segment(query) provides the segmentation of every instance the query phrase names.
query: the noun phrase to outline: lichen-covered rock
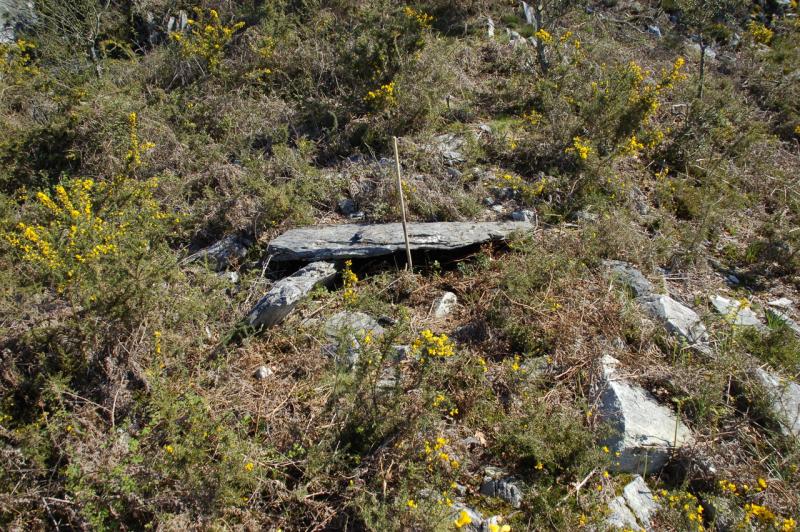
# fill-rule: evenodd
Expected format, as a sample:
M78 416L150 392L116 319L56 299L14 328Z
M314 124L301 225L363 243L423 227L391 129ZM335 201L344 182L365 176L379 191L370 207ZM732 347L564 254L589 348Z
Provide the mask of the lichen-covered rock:
M457 297L453 292L444 292L440 298L433 304L433 316L436 318L443 318L452 313L456 307L458 302Z
M609 424L613 434L603 442L615 455L613 469L631 473L649 473L658 471L667 463L674 449L691 443L693 439L691 432L675 415L670 409L660 404L644 389L626 381L618 372L619 361L606 354L600 361L600 383L595 391L598 402L598 417Z
M523 495L521 487L514 477L510 476L505 470L490 466L485 468L483 480L480 489L480 493L485 496L501 498L510 504L514 508L520 508L522 503Z
M372 257L389 255L406 249L401 223L383 224L357 224L323 225L299 228L287 231L268 244L267 253L276 261L303 260L322 260ZM504 222L458 222L408 223L409 243L412 250L429 250L450 251L491 241L504 240L514 232L531 230L533 226L529 223L508 221Z
M314 262L301 269L292 275L277 282L269 291L254 307L247 316L248 323L254 327L271 327L283 321L302 299L318 286L326 284L333 280L337 274L336 268L332 263L324 262Z

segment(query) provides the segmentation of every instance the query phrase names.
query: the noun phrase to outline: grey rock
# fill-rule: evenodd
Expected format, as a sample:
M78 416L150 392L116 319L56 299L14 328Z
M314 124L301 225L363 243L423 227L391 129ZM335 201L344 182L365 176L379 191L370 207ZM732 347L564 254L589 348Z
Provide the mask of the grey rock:
M479 131L484 134L491 135L492 135L493 131L491 127L487 124L481 124L479 127Z
M648 33L655 36L657 38L662 38L662 33L659 27L655 25L648 25L647 28Z
M199 251L187 257L186 262L203 262L209 267L215 271L221 271L225 269L234 261L243 259L247 254L247 250L250 244L250 241L238 235L231 234L226 236L214 244Z
M612 260L607 260L602 263L611 270L613 277L627 288L633 292L634 297L642 297L647 296L653 293L655 289L651 282L636 268L627 262Z
M522 503L523 495L521 488L515 479L506 472L500 469L493 467L486 467L484 471L484 477L480 489L480 493L485 496L501 498L507 502L514 508L520 508Z
M471 523L459 529L465 532L485 532L488 528L487 522L482 514L476 510L456 500L451 506L452 512L451 517L448 521L451 525L453 520L458 519L462 511L466 512L469 516L471 520Z
M449 167L448 167L446 171L449 177L453 178L454 179L461 179L463 175L461 171L455 168Z
M587 211L576 211L573 217L576 221L583 222L595 222L600 218L596 213L592 213Z
M359 312L342 311L330 317L325 323L324 330L326 336L331 343L323 348L324 352L334 358L339 362L351 367L356 364L360 356L362 343L368 334L376 341L384 334L385 329L381 326L369 315Z
M726 277L726 281L733 286L739 285L741 283L739 278L736 276L732 274L728 274Z
M620 496L616 496L608 505L609 511L609 515L606 520L609 527L623 529L638 530L639 528L636 518L626 504L624 497Z
M533 11L530 5L523 1L522 0L523 15L525 19L527 24L533 25L535 21Z
M15 42L17 31L35 22L37 18L33 2L29 0L0 0L0 44L5 44Z
M301 300L305 297L316 287L331 282L337 275L336 267L332 264L327 262L314 262L304 267L293 274L277 282L261 300L256 304L247 317L248 323L254 327L271 327L283 321Z
M348 218L352 221L363 221L365 218L365 213L362 211L358 211L349 215Z
M696 43L688 43L687 48L692 55L699 59L701 54L701 48L700 44ZM711 47L707 47L705 51L705 56L706 60L712 60L712 61L716 59L716 53Z
M345 215L348 216L358 211L355 201L349 198L345 198L338 201L337 205L340 212Z
M434 146L447 164L464 163L466 160L461 151L465 140L453 134L443 134L434 138Z
M793 301L789 299L784 297L785 298L780 298L775 300L769 301L767 304L772 307L774 307L786 309L790 309L793 305Z
M256 371L254 372L254 376L257 380L262 381L274 374L273 370L271 368L261 365L263 366L258 367Z
M400 223L371 225L363 224L321 225L290 230L270 242L267 251L274 261L301 260L320 260L373 257L388 255L405 249L402 227ZM408 223L409 238L411 250L436 250L447 251L495 240L503 240L515 231L531 230L533 225L522 222L439 222L435 223Z
M641 299L642 307L652 316L661 321L669 332L685 339L691 344L703 344L707 339L707 332L698 315L690 308L665 295L650 295Z
M737 301L718 295L710 297L711 304L719 314L723 315L727 319L731 321L734 325L760 328L764 328L762 324L750 307L743 306Z
M498 204L499 205L493 205L491 208L492 211L496 213L501 214L504 212L504 208L503 206Z
M511 216L512 220L522 222L530 223L534 224L537 220L536 212L532 210L525 209L523 210L519 210L512 212Z
M218 274L220 277L225 279L232 284L238 284L240 277L239 273L235 271L229 271L225 272Z
M452 313L456 307L458 302L457 297L453 292L444 292L440 298L433 304L433 314L435 318L443 318Z
M691 432L674 414L671 410L657 402L647 391L638 386L626 382L618 373L619 362L608 354L601 358L600 384L594 391L599 407L598 417L609 423L614 433L604 443L614 452L621 453L614 464L614 470L632 473L649 473L659 471L668 461L675 447L679 448L692 442L693 438Z
M490 18L488 18L487 21L487 37L491 39L494 38L495 34L495 25L494 21Z
M756 368L754 375L767 392L772 412L781 423L782 432L786 435L792 434L800 439L800 385L762 368Z
M790 329L797 335L800 336L800 324L799 324L788 316L786 313L780 311L775 308L767 308L766 311L767 316L773 319L781 322Z
M515 191L512 187L491 187L490 191L495 198L500 201L506 201L514 199L517 195Z
M651 525L653 516L659 511L660 506L655 500L651 491L641 476L636 475L632 481L623 488L623 496L628 506L641 524L648 529Z
M495 202L494 198L490 197L485 197L482 201L483 204L488 207L491 207Z

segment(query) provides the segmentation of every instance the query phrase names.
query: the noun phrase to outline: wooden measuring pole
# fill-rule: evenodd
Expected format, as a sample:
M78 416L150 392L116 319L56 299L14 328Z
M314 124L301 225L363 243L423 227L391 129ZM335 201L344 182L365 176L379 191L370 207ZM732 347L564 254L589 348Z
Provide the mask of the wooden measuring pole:
M394 150L396 166L397 184L397 188L400 201L400 207L402 215L402 225L406 249L407 261L406 269L413 272L413 268L410 244L408 235L404 197L403 187L402 189L401 170L399 156L397 137L393 137Z

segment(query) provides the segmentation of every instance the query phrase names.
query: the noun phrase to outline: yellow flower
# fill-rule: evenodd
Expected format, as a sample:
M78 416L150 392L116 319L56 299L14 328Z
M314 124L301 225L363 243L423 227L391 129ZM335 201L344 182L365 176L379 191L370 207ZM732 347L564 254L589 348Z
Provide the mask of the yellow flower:
M535 469L540 470L544 469L542 468L544 467L542 462L540 461L539 460L535 466Z
M542 28L534 34L536 38L544 44L548 45L553 43L553 36L549 32Z
M418 505L417 504L413 499L408 499L407 503L406 503L408 508L413 509L417 508Z
M758 478L757 482L762 491L763 490L767 489L767 482L762 478Z
M609 453L610 451L608 447L609 446L604 446L603 445L602 450L605 453Z
M174 452L174 448L173 446L168 444L164 446L164 450L169 454L173 454Z
M252 472L254 468L254 464L252 462L248 462L244 465L244 469L248 472Z
M461 511L457 519L453 521L455 528L459 529L463 527L472 523L472 519L469 514L466 510L461 510Z

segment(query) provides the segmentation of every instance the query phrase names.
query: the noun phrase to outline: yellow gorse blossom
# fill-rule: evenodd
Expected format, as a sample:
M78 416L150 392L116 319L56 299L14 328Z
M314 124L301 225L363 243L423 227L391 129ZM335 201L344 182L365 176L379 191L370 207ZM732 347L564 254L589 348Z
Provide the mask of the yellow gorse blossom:
M581 160L586 160L593 150L592 148L586 140L579 136L573 137L573 145L565 149L565 153L573 153L577 155Z
M774 32L763 24L753 21L751 21L748 26L748 31L755 42L762 44L769 45L774 37Z
M395 89L395 85L394 81L389 82L389 83L382 85L377 89L373 91L369 91L364 98L364 100L376 108L381 109L393 106L396 102Z
M472 523L472 519L469 514L466 510L461 510L458 517L454 520L453 525L454 523L455 528L460 529Z
M424 363L425 357L440 358L444 358L452 356L455 352L454 345L445 334L435 335L428 328L421 332L419 337L412 343L412 351L420 356L420 361Z
M345 304L353 304L357 298L355 288L358 282L358 277L352 270L352 261L348 259L345 263L344 270L342 271L343 289L343 294L342 296Z
M552 44L554 39L551 33L541 27L540 29L536 31L534 35L536 39L540 41L544 44L548 45Z
M187 59L196 58L203 60L212 72L218 69L224 54L224 50L233 38L235 32L244 27L244 22L238 22L228 26L222 22L218 12L212 8L205 13L201 8L193 8L197 18L188 20L190 28L188 35L178 32L174 32L169 36L179 45L182 56Z
M408 18L416 22L421 28L426 29L430 28L433 21L434 17L424 12L415 9L409 6L405 6L403 10L404 15Z

